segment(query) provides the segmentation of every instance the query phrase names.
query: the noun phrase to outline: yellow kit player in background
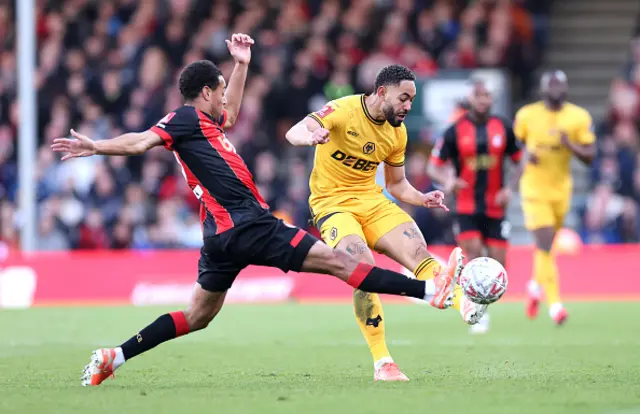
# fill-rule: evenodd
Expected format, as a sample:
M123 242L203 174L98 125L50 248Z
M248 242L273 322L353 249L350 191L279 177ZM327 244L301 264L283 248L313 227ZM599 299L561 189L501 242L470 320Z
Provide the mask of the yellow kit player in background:
M426 207L443 207L443 194L438 191L424 194L414 188L406 179L404 166L407 132L403 122L416 95L415 76L408 68L398 65L390 65L380 70L376 77L374 93L370 95L352 95L330 102L319 111L311 114L288 131L286 137L293 145L317 145L313 170L310 179L311 196L309 200L315 223L326 243L335 248L345 250L362 261L374 263L372 249L385 254L409 269L421 280L432 279L444 271L460 272L462 268L462 254L459 248L454 249L450 257L447 269L443 269L429 253L423 237L412 218L383 194L382 188L374 182L378 165L384 162L386 189L397 199L403 202ZM408 379L399 369L391 357L386 345L383 310L378 295L354 291L354 310L357 321L373 355L374 363L374 379L390 381ZM480 319L486 307L474 304L464 297L457 286L453 306L460 311L466 323L475 324ZM439 308L448 307L432 304Z
M533 232L536 248L534 255L533 277L528 286L529 301L527 307L527 315L531 318L537 317L542 288L549 304L549 314L556 324L561 325L566 321L568 315L560 300L558 271L551 249L557 231L562 227L565 216L570 207L572 188L572 180L570 162L573 156L588 164L593 160L596 152L591 117L585 109L566 101L568 90L567 76L561 71L554 71L543 74L541 81L541 89L542 101L527 105L520 109L516 115L514 133L526 146L526 155L523 159L524 165L520 186L526 228Z

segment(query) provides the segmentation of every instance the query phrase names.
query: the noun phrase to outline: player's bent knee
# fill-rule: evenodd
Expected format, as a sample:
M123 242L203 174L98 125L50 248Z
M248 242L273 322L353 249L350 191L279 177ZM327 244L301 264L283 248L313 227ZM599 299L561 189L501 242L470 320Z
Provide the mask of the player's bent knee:
M430 254L427 249L426 243L422 242L418 242L414 249L413 250L413 254L414 258L424 260L423 258L431 257L430 256Z
M342 279L345 280L349 277L360 261L355 258L347 252L340 250L333 250L332 254L333 253L328 261L329 271L330 274Z
M541 228L533 231L535 240L536 248L540 250L547 251L547 252L551 251L556 232L554 228L550 227Z
M344 276L348 277L355 268L360 261L355 258L347 252L340 250L334 250L332 255L328 262L331 270L330 273L335 276L340 277Z
M200 330L206 328L219 312L220 308L192 308L184 311L185 317L189 325L190 331L195 331Z
M185 318L186 318L191 332L194 331L206 328L219 312L224 304L224 300L226 296L226 292L211 292L204 289L198 284L195 290L192 302L188 309L184 311Z

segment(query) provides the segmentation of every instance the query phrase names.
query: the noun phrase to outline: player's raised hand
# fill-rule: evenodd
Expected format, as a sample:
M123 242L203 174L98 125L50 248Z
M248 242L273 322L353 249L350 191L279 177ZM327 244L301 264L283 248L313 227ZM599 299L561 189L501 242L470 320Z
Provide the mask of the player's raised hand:
M453 178L449 180L443 184L443 189L445 193L451 193L459 189L463 189L468 187L469 186L467 182L461 178L453 177Z
M243 64L248 64L251 59L251 47L254 43L254 40L248 35L240 33L236 33L231 36L231 40L225 40L230 53L236 62Z
M70 133L75 139L61 138L54 139L53 143L51 147L54 152L68 153L62 157L62 161L64 161L71 158L91 156L96 154L95 142L88 137L75 131L71 128Z
M329 130L325 128L319 128L313 132L310 141L310 145L314 146L317 145L325 144L325 143L329 142Z
M441 208L446 211L449 211L448 207L444 203L444 192L437 190L433 191L423 194L423 206L429 208Z

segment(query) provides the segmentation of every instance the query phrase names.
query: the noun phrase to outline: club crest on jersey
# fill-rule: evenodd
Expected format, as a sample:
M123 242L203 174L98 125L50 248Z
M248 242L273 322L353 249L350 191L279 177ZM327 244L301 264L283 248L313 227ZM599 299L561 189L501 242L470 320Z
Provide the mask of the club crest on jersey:
M316 116L317 116L322 119L334 112L334 108L328 105L325 105L324 107L319 110L320 111L315 112Z
M363 152L368 155L373 153L375 150L375 143L371 142L367 142L363 147Z
M330 231L330 240L335 241L338 236L338 229L336 227L332 227Z
M497 148L501 147L503 139L501 135L496 135L492 137L492 145Z

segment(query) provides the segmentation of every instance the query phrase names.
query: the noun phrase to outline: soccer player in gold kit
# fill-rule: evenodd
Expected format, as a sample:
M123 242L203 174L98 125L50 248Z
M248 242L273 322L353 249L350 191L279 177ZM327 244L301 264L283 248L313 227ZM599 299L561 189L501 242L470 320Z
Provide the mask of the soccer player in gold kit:
M311 196L309 201L315 224L320 230L323 240L332 247L346 251L365 262L374 263L373 250L383 253L412 271L419 280L431 279L444 270L429 253L424 239L413 219L385 195L375 181L378 165L384 163L386 189L397 199L403 202L424 207L442 207L443 193L436 191L424 194L413 187L407 180L404 167L407 133L403 122L416 96L415 75L408 69L400 65L390 65L380 70L376 77L373 94L365 95L351 95L329 102L320 110L310 114L288 131L286 137L293 145L317 145L313 170L310 179ZM354 295L354 310L357 321L373 355L375 380L394 381L408 379L399 369L391 357L386 344L383 310L378 295L355 290ZM481 318L486 306L474 304L461 294L460 288L456 287L452 305L459 310L465 322L475 324ZM456 247L449 258L448 268L462 268L462 250Z
M591 115L583 108L566 101L568 90L568 80L563 71L553 71L544 74L541 80L541 88L542 100L525 106L518 111L515 118L514 130L516 137L522 141L526 148L525 164L520 183L520 190L526 228L532 232L535 240L535 245L533 277L528 286L529 301L526 314L531 318L537 317L541 296L541 287L546 295L550 316L558 326L564 323L568 315L560 300L558 271L551 249L556 232L562 227L565 216L569 210L572 192L571 159L575 157L588 164L593 160L596 152Z

